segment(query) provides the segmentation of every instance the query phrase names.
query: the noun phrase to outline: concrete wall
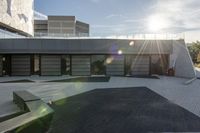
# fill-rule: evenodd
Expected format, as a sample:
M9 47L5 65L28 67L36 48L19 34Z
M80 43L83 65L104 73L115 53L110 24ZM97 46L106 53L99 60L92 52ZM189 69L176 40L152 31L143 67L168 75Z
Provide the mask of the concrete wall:
M194 68L193 63L191 59L190 55L186 46L185 42L183 40L181 41L173 41L173 54L170 55L170 67L174 67L175 71L175 75L176 77L189 78L194 78L196 75Z
M34 0L1 0L0 3L0 25L3 27L5 27L10 30L13 30L20 33L24 35L33 35L33 8Z

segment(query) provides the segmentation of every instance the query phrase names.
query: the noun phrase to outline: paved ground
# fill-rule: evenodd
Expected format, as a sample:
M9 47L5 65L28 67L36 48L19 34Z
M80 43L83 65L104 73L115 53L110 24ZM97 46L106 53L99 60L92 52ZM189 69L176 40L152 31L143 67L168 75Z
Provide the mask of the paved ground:
M198 77L200 77L200 68L196 68L197 76Z
M199 116L200 116L200 80L195 80L192 84L186 85L183 84L188 80L186 79L177 78L171 77L160 77L160 79L149 79L118 77L112 77L109 82L95 83L47 83L42 81L51 80L58 80L67 78L71 78L66 76L58 77L42 77L34 76L30 77L1 77L0 82L4 81L13 80L27 79L36 81L36 83L0 83L0 116L16 111L17 111L17 107L12 103L12 92L15 90L27 90L40 97L46 102L60 99L64 98L84 92L92 90L98 88L102 88L125 87L130 87L145 86L157 93L168 99L172 102L177 104Z
M145 87L130 87L132 88L127 88L97 89L77 95L54 102L52 107L55 111L54 117L50 128L49 132L54 133L80 133L129 133L138 132L136 133L145 132L200 132L200 117L199 117L177 105L169 101L156 93Z

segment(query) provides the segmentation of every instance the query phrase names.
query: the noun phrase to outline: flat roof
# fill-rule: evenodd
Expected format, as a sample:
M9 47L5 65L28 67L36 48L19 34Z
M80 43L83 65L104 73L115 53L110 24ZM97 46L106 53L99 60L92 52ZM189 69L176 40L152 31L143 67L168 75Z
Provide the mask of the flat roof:
M25 38L22 38L18 39L0 39L0 54L37 54L35 53L42 54L118 54L118 51L121 50L123 54L168 54L172 53L173 49L173 43L177 42L180 43L184 43L184 41L182 40L144 40L122 39L79 39L53 39Z

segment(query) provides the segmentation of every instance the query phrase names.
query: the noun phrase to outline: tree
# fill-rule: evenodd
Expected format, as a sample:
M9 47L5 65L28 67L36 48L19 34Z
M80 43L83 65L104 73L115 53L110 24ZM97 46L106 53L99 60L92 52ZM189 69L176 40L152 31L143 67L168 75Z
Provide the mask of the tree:
M194 63L200 63L200 41L195 41L197 42L194 42L189 46L188 47L191 57Z
M200 51L199 54L197 56L197 63L200 63Z

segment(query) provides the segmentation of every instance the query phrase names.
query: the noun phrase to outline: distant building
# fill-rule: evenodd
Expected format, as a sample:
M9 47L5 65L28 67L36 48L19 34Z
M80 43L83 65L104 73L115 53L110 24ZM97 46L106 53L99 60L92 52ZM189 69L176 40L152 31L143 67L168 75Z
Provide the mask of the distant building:
M53 37L88 37L89 35L89 24L79 21L76 20L75 16L48 16L47 20L35 20L34 22L34 26L35 36L38 37L44 36Z
M0 38L8 38L30 36L28 37L33 36L33 14L33 7L34 0L1 0L0 5Z

